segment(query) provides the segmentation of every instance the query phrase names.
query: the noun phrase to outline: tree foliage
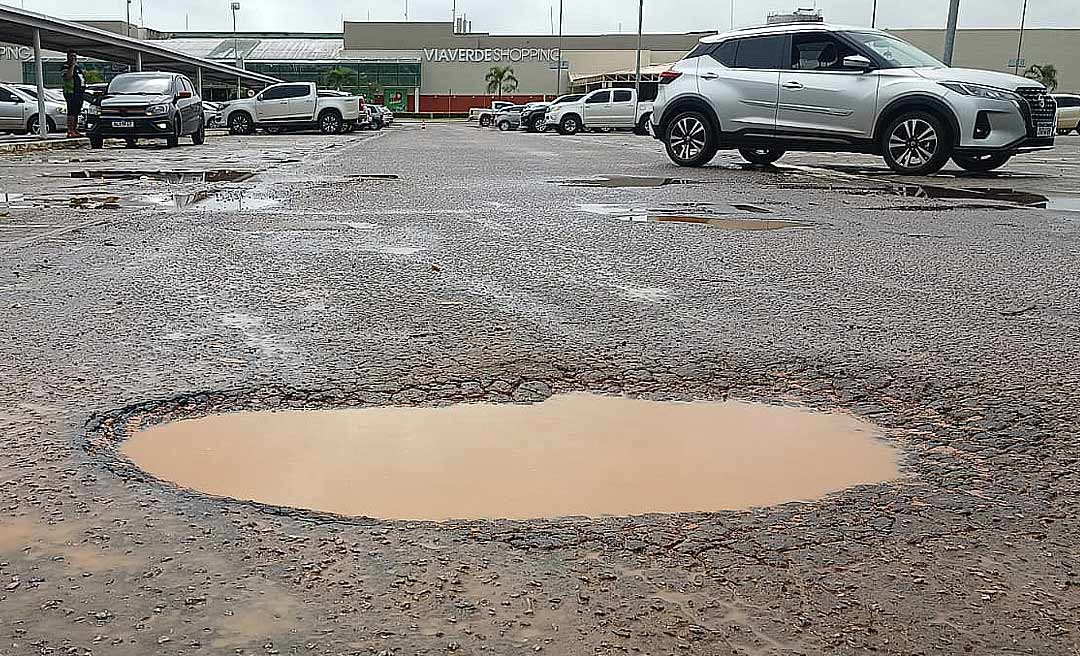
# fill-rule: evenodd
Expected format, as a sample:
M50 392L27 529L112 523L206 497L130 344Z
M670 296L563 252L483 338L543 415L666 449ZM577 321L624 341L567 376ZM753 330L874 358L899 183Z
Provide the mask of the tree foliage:
M1034 64L1023 73L1025 77L1038 81L1044 85L1048 90L1052 92L1056 90L1058 86L1058 78L1056 65L1047 63L1048 64Z
M496 94L498 98L505 92L512 92L517 90L519 82L515 75L513 68L508 66L492 66L485 77L488 93Z

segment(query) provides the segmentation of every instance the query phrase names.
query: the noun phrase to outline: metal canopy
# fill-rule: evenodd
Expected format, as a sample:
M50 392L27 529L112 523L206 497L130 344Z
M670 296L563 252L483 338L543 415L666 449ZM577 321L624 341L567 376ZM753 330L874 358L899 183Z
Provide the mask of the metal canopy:
M40 48L61 52L73 51L82 56L130 65L143 70L162 70L184 73L195 79L201 70L203 80L223 81L235 84L238 79L253 86L263 86L281 81L276 78L164 48L153 41L145 41L32 12L0 4L0 42L33 47L35 30L40 30Z

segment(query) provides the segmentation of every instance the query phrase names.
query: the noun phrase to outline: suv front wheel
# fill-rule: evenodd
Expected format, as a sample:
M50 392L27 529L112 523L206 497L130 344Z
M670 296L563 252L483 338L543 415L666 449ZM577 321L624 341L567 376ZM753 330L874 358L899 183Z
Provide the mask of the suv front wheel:
M677 165L685 167L701 167L712 160L719 148L718 137L711 121L699 111L686 111L675 116L669 123L664 137L664 141L669 158Z
M769 165L779 160L787 152L783 150L775 148L744 148L739 150L740 155L745 159L752 164L762 166Z
M937 172L945 165L951 154L951 145L948 132L940 119L935 115L922 111L907 111L902 113L891 122L883 133L881 146L883 157L890 168L898 173L906 175L929 175Z
M1007 163L1011 158L1011 153L990 153L992 154L970 155L965 155L953 154L953 160L958 166L967 171L978 172L988 172L999 168Z

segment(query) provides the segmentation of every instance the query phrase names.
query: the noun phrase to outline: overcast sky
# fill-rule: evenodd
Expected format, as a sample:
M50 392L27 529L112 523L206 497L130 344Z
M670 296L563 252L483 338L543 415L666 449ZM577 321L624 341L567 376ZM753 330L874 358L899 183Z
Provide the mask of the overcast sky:
M239 27L240 31L341 31L341 20L393 21L403 19L405 0L240 0ZM458 13L467 13L475 31L502 33L550 33L550 8L559 0L458 0ZM141 0L146 26L166 31L195 30L231 30L230 0ZM728 29L731 0L645 0L645 30L654 32ZM594 33L636 30L637 0L568 0L565 11L566 33ZM948 0L878 0L878 26L888 28L945 26ZM0 0L4 3L68 19L124 19L126 0ZM960 27L1017 27L1019 20L1022 0L961 0ZM1027 25L1033 27L1080 27L1080 0L1029 0ZM856 25L870 25L873 0L818 0L815 5L823 10L829 22ZM736 27L762 23L767 12L814 5L813 0L734 0ZM408 0L409 20L451 20L451 0ZM131 0L132 23L138 23L140 0Z

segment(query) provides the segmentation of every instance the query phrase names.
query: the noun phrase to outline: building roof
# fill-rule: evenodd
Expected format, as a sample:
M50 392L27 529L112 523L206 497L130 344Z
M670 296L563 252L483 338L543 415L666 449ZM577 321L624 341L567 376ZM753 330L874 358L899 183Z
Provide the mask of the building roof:
M209 38L203 37L182 37L165 40L170 48L196 56L217 60L233 60L237 58L234 46L239 50L241 59L245 61L314 61L337 60L344 44L344 39L295 37L285 38L254 38L241 36L236 39L217 36Z
M157 68L185 73L193 77L198 71L207 79L235 81L239 78L251 83L268 84L279 81L275 77L247 71L169 48L160 41L145 41L81 24L5 5L0 5L0 42L29 46L33 46L35 33L39 34L41 48L62 52L73 52L98 59L134 65L140 58L144 68Z

